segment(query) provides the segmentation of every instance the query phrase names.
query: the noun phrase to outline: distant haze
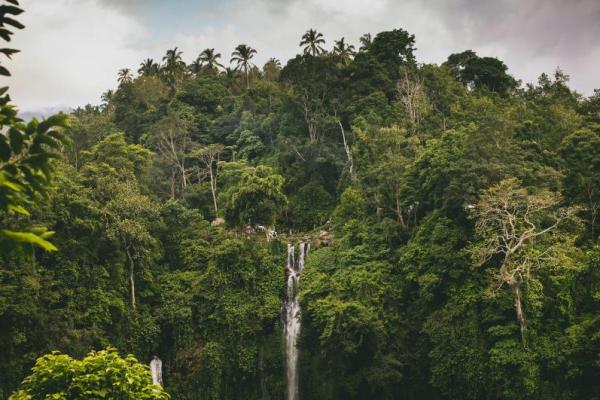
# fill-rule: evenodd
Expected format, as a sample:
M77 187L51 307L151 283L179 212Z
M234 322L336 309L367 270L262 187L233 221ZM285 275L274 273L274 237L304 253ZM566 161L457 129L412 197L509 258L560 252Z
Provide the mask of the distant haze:
M223 55L223 62L228 63L232 49L239 43L246 43L257 49L256 64L260 66L270 57L280 58L283 63L299 51L298 44L304 31L312 27L324 33L329 49L334 40L343 36L354 45L363 33L402 28L415 35L418 61L424 63L442 63L450 53L472 49L482 56L495 56L506 62L512 75L526 82L534 82L542 72L551 73L559 66L571 77L571 87L587 96L600 86L600 0L431 0L427 1L409 0L235 0L231 1L161 0L24 0L20 3L26 11L19 19L28 27L15 35L14 46L22 50L9 65L13 75L8 82L11 87L11 96L23 111L35 114L99 102L101 93L116 86L116 73L121 68L128 67L136 71L141 61L148 57L159 61L166 50L177 46L184 51L184 59L189 62L204 48L213 47Z

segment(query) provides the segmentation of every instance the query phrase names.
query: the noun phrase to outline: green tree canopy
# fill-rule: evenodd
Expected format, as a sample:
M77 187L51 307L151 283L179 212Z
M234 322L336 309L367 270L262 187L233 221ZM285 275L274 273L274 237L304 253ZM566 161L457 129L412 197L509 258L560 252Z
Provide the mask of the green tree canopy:
M267 166L252 167L243 162L224 163L220 176L224 188L221 194L225 218L228 224L235 226L241 226L247 224L253 225L258 224L268 226L273 226L278 215L282 212L284 207L287 203L287 199L283 192L283 178Z

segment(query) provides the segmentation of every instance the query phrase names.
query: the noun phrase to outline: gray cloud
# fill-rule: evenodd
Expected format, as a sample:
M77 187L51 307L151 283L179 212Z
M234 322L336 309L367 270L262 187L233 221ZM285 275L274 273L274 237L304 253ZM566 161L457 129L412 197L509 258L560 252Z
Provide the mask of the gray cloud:
M500 0L493 2L485 2L474 0L453 0L440 2L438 10L438 14L453 34L453 42L464 44L464 48L476 48L503 59L516 76L530 82L542 72L549 72L559 66L572 75L572 84L578 90L590 94L593 88L600 86L599 76L593 73L593 64L597 65L600 60L600 2L596 0L529 0L525 1L513 0Z
M100 0L99 3L107 6L112 7L128 12L133 12L137 10L141 7L151 5L157 1L154 0Z
M514 48L527 50L531 53L542 53L560 52L566 55L578 55L588 51L590 47L598 45L597 40L600 34L600 3L596 0L530 0L526 1L510 0L501 0L493 2L484 2L473 0L453 0L439 3L439 14L447 25L459 32L469 32L467 39L480 44L495 43Z

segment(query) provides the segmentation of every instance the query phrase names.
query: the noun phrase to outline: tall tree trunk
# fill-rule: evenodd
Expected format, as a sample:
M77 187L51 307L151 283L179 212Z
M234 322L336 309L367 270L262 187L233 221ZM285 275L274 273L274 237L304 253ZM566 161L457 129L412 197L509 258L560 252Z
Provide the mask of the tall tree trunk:
M519 323L522 336L524 336L525 332L527 328L527 323L524 312L523 308L521 287L522 283L522 278L519 279L513 286L515 301L515 307L517 319Z
M398 221L402 228L405 229L407 228L407 225L404 219L403 212L400 201L400 196L399 198L397 191L396 194L396 209L395 211L397 215Z
M317 123L314 118L314 114L311 110L309 106L309 102L306 93L303 98L303 104L304 118L307 125L310 143L313 144L317 142L318 136L318 127Z
M175 183L176 179L175 174L176 174L174 170L173 169L171 176L171 200L174 200L176 197Z
M308 125L309 131L309 133L310 143L313 144L317 142L317 135L318 133L316 124L309 122L309 127Z
M188 184L187 171L184 164L181 164L179 168L182 176L182 188L184 189L186 188Z
M131 301L132 307L135 311L136 307L135 283L134 274L135 270L134 269L134 261L131 255L130 250L128 245L126 248L126 254L128 258L130 266L130 281Z
M249 79L248 68L246 65L244 68L246 77L247 89L248 91L249 89Z
M339 124L342 135L344 148L347 156L347 158L349 165L349 173L351 178L352 178L353 172L353 162L351 149L347 143L345 132L345 131L342 124L340 120L338 118L338 124Z
M213 201L214 208L215 212L215 217L219 216L218 215L218 208L216 196L216 178L213 173L212 164L209 168L210 182Z

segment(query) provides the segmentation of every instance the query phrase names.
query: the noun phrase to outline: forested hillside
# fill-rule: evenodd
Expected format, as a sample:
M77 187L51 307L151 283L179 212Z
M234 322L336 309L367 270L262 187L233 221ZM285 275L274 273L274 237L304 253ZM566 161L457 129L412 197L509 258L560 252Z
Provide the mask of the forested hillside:
M56 349L75 358L111 346L148 364L154 354L162 358L165 389L173 399L285 399L286 383L282 306L286 296L286 244L311 243L299 289L302 325L298 342L299 397L303 400L408 399L600 399L600 89L588 98L570 90L567 73L541 74L536 84L521 84L499 58L470 51L450 55L442 65L422 64L415 56L416 37L401 29L363 35L355 48L348 39L326 38L312 29L303 34L296 58L255 66L256 50L241 43L230 56L221 49L200 49L196 61L186 65L178 48L169 49L161 60L144 59L137 70L121 69L115 88L104 92L100 105L87 105L43 122L19 123L7 99L2 102L0 165L0 399L15 392L37 358Z

